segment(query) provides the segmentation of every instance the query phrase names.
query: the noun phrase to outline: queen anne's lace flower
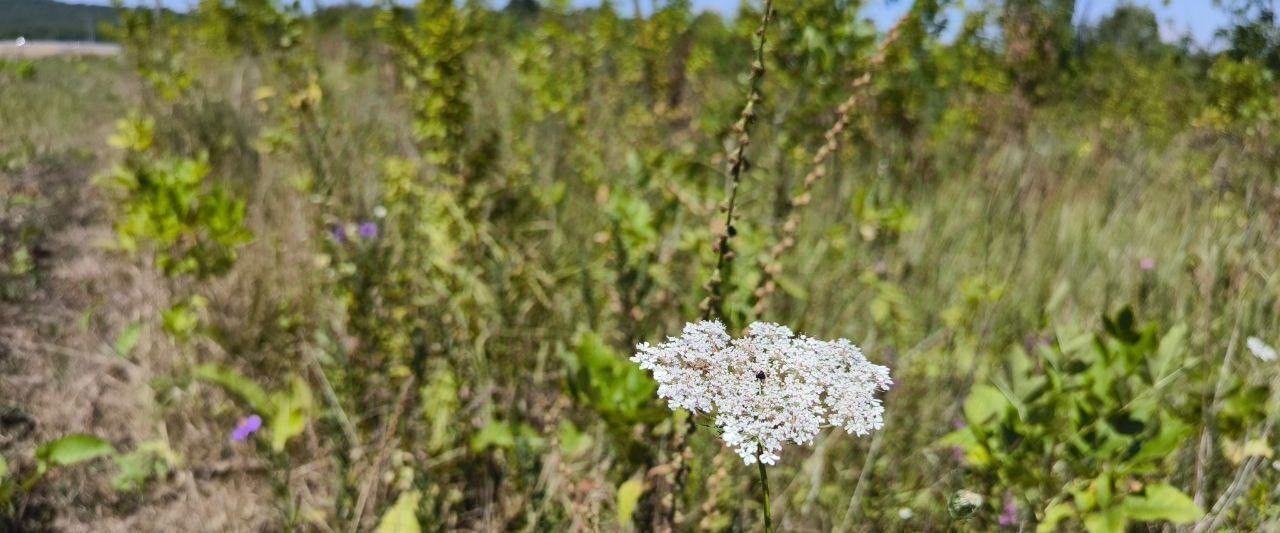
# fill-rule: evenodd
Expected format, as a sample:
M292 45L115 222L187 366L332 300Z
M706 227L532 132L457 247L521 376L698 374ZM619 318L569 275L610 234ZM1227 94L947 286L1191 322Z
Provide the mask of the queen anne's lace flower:
M758 461L774 465L785 441L810 446L822 427L834 425L860 437L882 427L884 408L875 394L888 389L892 383L888 368L868 362L859 348L847 340L823 341L796 335L787 327L758 321L747 328L745 337L732 339L718 320L686 324L681 335L657 346L641 343L631 360L652 373L659 386L657 393L674 408L682 408L695 413L712 413L724 439L749 465Z

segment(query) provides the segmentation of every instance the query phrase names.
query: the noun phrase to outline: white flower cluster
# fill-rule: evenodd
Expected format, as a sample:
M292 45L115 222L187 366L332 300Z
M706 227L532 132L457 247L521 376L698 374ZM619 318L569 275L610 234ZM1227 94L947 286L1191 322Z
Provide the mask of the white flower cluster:
M714 415L725 442L748 463L775 464L785 441L810 446L821 428L830 425L842 427L846 432L862 436L882 427L884 408L875 394L892 386L888 368L868 362L859 348L847 340L823 341L795 335L787 326L757 322L747 328L745 337L732 339L718 320L686 324L681 335L657 346L641 343L631 360L650 371L659 385L658 396L668 400L670 407Z

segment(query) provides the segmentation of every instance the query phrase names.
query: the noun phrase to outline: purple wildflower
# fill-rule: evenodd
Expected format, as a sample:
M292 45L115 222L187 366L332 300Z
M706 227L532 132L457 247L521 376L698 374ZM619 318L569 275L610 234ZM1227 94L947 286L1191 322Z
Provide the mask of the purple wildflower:
M340 224L330 224L330 232L333 239L339 243L347 243L347 236L345 227Z
M378 227L376 223L367 221L360 224L358 228L358 233L361 238L367 240L371 240L377 238L379 233Z
M1154 259L1149 257L1140 259L1139 263L1140 269L1144 271L1149 271L1154 269L1156 264Z
M240 419L236 427L233 431L231 437L233 441L238 442L244 441L251 435L261 429L262 423L262 418L255 414L245 418Z
M1003 511L998 520L999 525L1003 527L1011 527L1018 524L1018 508L1015 499L1011 493L1006 493L1003 506Z

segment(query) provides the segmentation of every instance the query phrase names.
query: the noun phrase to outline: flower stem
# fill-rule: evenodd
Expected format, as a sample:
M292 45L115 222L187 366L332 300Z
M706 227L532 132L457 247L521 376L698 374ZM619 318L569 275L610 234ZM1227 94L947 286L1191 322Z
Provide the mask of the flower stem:
M759 444L756 456L756 461L758 468L758 472L761 489L761 503L763 512L764 532L769 533L773 531L771 519L769 487L768 479L765 465L760 459L762 452L761 447Z

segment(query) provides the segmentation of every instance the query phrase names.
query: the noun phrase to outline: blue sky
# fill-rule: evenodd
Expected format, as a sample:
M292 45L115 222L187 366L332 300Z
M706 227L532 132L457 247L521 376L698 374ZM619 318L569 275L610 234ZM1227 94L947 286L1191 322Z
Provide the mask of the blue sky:
M1213 5L1213 0L1132 0L1128 3L1146 6L1155 12L1160 22L1163 37L1167 40L1174 40L1189 34L1200 46L1209 46L1215 31L1229 22L1229 16L1220 8ZM891 23L910 6L910 0L873 0L868 3L864 13L883 27ZM1095 20L1111 11L1126 0L1077 0L1077 20ZM708 9L727 14L735 13L742 0L692 0L697 9ZM161 0L168 6L179 9L184 9L196 0ZM598 4L600 0L574 0L575 4L583 6ZM125 0L130 4L150 5L155 0ZM626 10L631 4L631 0L615 0L615 4ZM106 5L110 0L68 0ZM337 3L342 0L318 0L322 4ZM642 6L648 7L654 0L640 0ZM489 0L495 4L505 4L506 0ZM313 0L303 0L303 4L311 4Z
M1117 5L1128 3L1145 6L1155 12L1160 23L1163 39L1175 40L1189 34L1198 43L1203 46L1209 45L1215 31L1230 22L1228 14L1220 8L1215 6L1213 0L1135 0L1127 2L1119 0L1077 0L1076 20L1094 21L1113 11ZM883 1L870 1L863 12L883 27L889 25L911 6L910 0ZM741 0L692 0L695 6L728 14L735 12ZM590 0L575 0L578 5L590 5L599 2ZM621 5L626 5L630 2L614 0ZM643 5L648 0L641 0Z

